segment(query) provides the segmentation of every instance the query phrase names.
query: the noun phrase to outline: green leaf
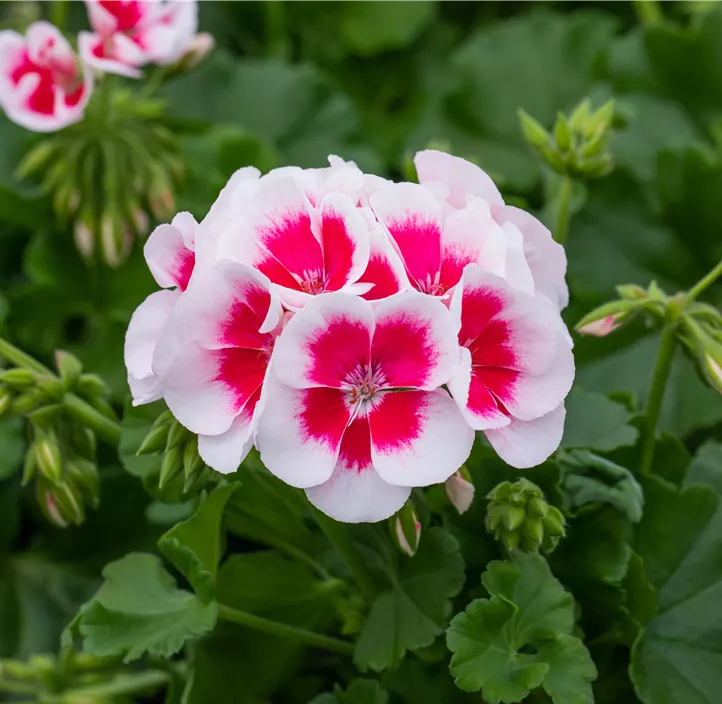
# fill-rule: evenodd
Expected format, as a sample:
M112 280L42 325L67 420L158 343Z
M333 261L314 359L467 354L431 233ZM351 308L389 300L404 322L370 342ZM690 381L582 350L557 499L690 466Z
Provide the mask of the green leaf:
M359 638L354 659L360 670L370 669L379 671L398 664L407 650L414 650L428 646L442 633L448 618L451 598L459 593L464 583L464 566L457 541L448 533L440 528L434 527L424 531L418 552L413 558L402 558L398 576L391 590L380 595L373 603L367 620Z
M633 522L640 522L644 501L642 488L629 470L595 454L584 450L579 450L566 453L559 459L564 471L563 483L565 499L565 507L569 510L575 510L590 503L609 503Z
M587 448L602 451L610 451L622 446L634 445L639 434L637 429L629 424L632 414L622 405L600 394L575 390L569 396L566 401L567 416L561 448Z
M25 453L26 443L24 433L24 424L22 418L15 416L0 417L0 481L13 475L20 467Z
M485 701L492 704L520 701L539 686L543 686L556 704L593 702L590 683L596 676L596 669L583 643L570 634L574 624L573 599L553 576L545 559L537 554L515 553L511 561L491 562L481 579L491 597L473 601L465 611L454 617L447 633L447 644L452 653L450 668L458 687L467 691L481 690Z
M215 602L204 604L195 595L177 588L174 580L155 555L132 553L106 567L103 572L105 581L91 601L83 607L79 626L85 652L98 656L123 656L125 663L137 659L147 652L151 655L167 658L177 653L188 639L197 637L211 630L217 619L217 606Z
M392 3L376 0L361 3L350 3L344 7L345 11L340 26L341 35L346 45L355 53L362 56L371 56L390 50L403 48L415 40L430 23L435 15L436 3L428 1L412 3Z
M336 685L334 692L320 695L312 700L311 704L388 704L388 693L383 689L378 681L365 679L357 679L352 682L345 691L340 686Z
M722 629L722 620L718 606L722 597L722 563L718 560L722 546L722 513L719 502L722 491L722 445L710 443L701 448L691 466L683 489L650 477L644 484L646 501L644 517L635 532L635 546L643 559L647 577L657 590L659 613L647 623L633 649L630 673L638 695L645 704L704 704L715 701L722 686L722 648L718 637ZM646 620L651 615L642 613L639 620Z
M158 547L165 556L188 580L203 603L208 603L214 598L216 576L221 555L221 532L224 510L229 497L240 487L239 482L217 487L205 498L191 517L173 527L158 540Z

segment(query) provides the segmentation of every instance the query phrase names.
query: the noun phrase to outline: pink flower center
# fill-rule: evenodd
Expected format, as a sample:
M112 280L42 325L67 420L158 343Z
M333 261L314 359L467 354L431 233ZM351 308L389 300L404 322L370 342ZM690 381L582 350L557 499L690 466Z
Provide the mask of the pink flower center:
M313 272L309 273L306 273L306 278L299 283L303 292L312 295L317 295L325 291L326 282L319 272Z
M416 287L421 292L433 296L443 296L447 290L445 286L439 281L440 275L438 272L435 277L432 279L430 275L424 280L416 280Z

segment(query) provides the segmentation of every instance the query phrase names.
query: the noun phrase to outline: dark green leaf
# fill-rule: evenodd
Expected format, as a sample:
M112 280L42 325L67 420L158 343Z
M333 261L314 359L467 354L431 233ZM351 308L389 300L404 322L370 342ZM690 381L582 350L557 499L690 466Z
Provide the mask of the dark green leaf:
M634 445L638 436L638 430L629 424L632 414L622 405L598 393L573 391L566 400L567 416L561 448L587 448L602 451L611 451L621 446Z
M333 693L323 694L313 699L310 704L388 704L388 693L383 689L378 681L365 679L359 679L352 682L345 691L341 687L337 685Z
M450 604L449 599L459 593L464 581L464 567L457 541L444 530L435 527L423 532L419 552L412 558L404 558L399 571L398 580L391 590L380 595L373 604L357 645L355 661L359 668L380 671L397 664L408 650L415 650L430 645L442 632L448 618Z
M214 599L216 575L221 555L221 531L224 511L229 498L239 487L238 482L217 487L202 501L193 516L173 527L159 539L158 546L165 556L188 580L202 602L207 603Z
M24 431L24 424L22 418L15 416L0 417L0 481L13 475L16 471L20 469L25 452L26 446Z
M194 595L177 587L173 579L155 555L132 553L108 566L103 571L104 583L90 602L83 607L79 626L85 652L99 656L123 656L125 663L137 659L145 653L161 657L170 657L181 649L186 640L200 636L213 628L217 615L216 602L205 604Z

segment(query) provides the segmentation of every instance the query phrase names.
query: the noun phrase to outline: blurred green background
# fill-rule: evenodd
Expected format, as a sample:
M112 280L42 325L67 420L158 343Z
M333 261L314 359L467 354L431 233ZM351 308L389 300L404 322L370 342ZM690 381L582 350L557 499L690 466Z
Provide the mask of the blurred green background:
M566 314L569 323L614 295L614 284L656 282L670 293L691 286L722 257L722 10L716 3L670 2L654 5L665 17L647 16L648 8L628 2L221 2L200 2L201 29L214 34L217 48L198 68L162 88L168 119L178 133L186 174L177 196L177 207L202 218L233 170L251 163L265 171L280 165L323 166L328 153L355 160L363 170L402 179L413 151L433 144L475 161L492 175L508 200L538 212L543 208L546 180L539 162L522 140L516 111L521 107L546 126L588 96L596 107L612 96L618 101L611 149L617 166L610 176L587 184L576 201L568 243L571 304ZM0 328L11 340L46 362L56 348L68 349L111 384L118 406L128 397L121 351L125 329L135 307L155 288L137 242L129 260L118 269L84 263L75 250L71 229L54 218L50 200L32 180L18 181L13 174L24 153L39 139L0 116ZM139 483L120 472L103 476L113 501L83 528L64 534L43 527L24 532L17 484L4 485L0 501L0 657L55 649L59 627L92 588L99 565L153 541L154 533L142 520L145 500ZM656 335L633 325L607 340L577 340L578 387L607 393L621 390L632 405L644 397L657 344ZM695 446L711 435L721 437L722 404L680 352L665 400L661 424ZM0 425L0 478L13 473L24 452L19 423L3 421ZM19 26L38 16L52 17L58 3L0 2L2 26ZM88 27L83 3L66 3L68 33ZM709 292L720 301L720 288Z

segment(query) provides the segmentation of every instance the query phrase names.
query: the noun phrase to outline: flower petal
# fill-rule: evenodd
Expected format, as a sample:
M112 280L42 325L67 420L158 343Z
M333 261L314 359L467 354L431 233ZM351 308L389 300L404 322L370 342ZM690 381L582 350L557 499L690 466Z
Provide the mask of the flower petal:
M485 435L496 452L507 464L520 469L530 468L538 465L545 461L558 447L561 441L564 429L565 413L565 406L561 404L546 415L531 421L521 421L513 419L510 425L504 428L485 431Z
M234 420L230 428L224 433L217 435L198 435L198 451L200 456L207 465L213 469L224 474L229 474L235 472L250 450L253 445L255 425L253 421L255 408L260 395L260 388L249 401L247 405Z
M425 189L420 185L408 183L387 185L371 195L370 200L371 206L380 222L385 226L403 261L410 278L420 290L426 291L437 282L440 266L441 238L441 210L439 202Z
M383 386L387 388L411 387L432 390L447 382L452 375L459 360L458 343L453 319L446 307L438 299L412 291L408 291L383 301L375 309L376 324L371 347L371 358L374 369L380 370L384 378Z
M369 414L369 421L371 429L373 466L384 481L400 486L424 486L445 481L450 476L465 462L470 453L474 438L474 432L464 420L456 404L445 390L427 391L383 392Z
M271 374L267 380L264 389L264 407L259 419L256 441L263 462L270 472L291 486L306 488L321 484L329 479L333 473L342 439L351 415L345 403L343 393L337 390L324 388L294 389L282 384ZM274 358L274 368L280 366Z
M358 280L359 283L372 283L373 287L361 296L367 300L374 301L388 297L408 288L409 283L402 260L393 248L385 235L376 229L372 229L369 233L370 243L369 261L365 271Z
M433 182L443 183L449 190L449 203L456 208L464 208L468 194L484 199L491 205L503 204L502 196L490 177L480 168L474 164L463 159L437 150L426 150L418 152L415 156L414 162L420 183Z
M369 421L365 417L356 419L347 427L339 452L338 462L332 476L324 483L306 490L307 495L312 504L328 515L336 520L350 523L375 522L387 519L395 513L404 505L410 494L411 488L387 484L374 469L371 463Z
M192 249L188 248L185 241L189 236L190 223L189 218L195 223L190 214L183 213L175 217L172 224L160 224L150 235L144 247L144 254L149 268L159 286L166 288L177 286L181 291L186 289L192 275L195 263L195 255Z
M159 384L155 383L155 377L152 367L153 356L157 343L171 310L181 296L179 292L162 290L152 294L145 299L134 312L127 329L124 347L124 358L134 405L147 403L161 397Z
M286 385L297 388L316 387L322 386L340 388L351 373L361 366L364 370L369 365L371 341L374 326L372 305L362 299L341 292L315 297L291 318L275 345L274 362L279 379Z

